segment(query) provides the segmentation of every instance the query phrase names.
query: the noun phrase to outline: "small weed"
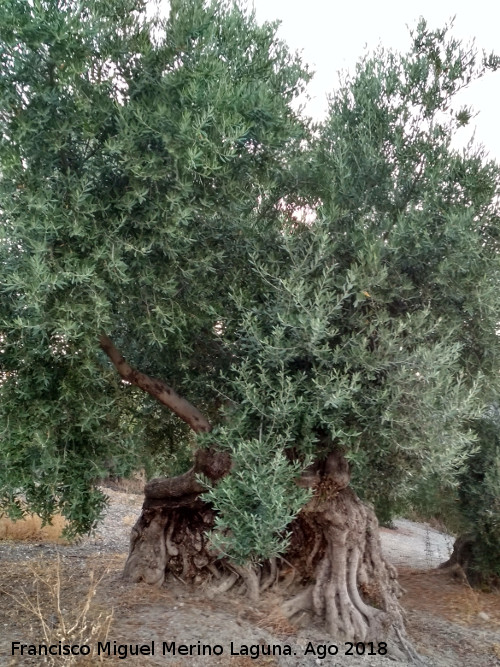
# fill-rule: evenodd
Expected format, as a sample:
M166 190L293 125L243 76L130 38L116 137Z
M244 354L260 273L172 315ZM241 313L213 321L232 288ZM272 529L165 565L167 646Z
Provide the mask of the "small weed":
M97 609L93 601L99 585L106 573L96 577L94 571L90 571L88 584L81 598L70 600L71 606L63 601L63 590L66 582L63 580L60 556L50 568L44 563L36 563L31 566L32 581L29 588L24 588L15 594L4 590L3 592L13 600L15 604L33 620L34 626L30 626L31 643L38 645L42 642L47 645L86 645L91 647L92 653L87 659L72 655L44 656L45 664L53 665L94 664L103 661L92 654L98 642L106 642L113 617L113 611Z

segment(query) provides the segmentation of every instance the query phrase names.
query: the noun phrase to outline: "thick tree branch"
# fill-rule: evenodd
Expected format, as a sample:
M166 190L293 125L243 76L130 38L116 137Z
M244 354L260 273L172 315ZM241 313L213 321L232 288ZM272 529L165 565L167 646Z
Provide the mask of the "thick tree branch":
M231 456L226 452L218 452L212 449L198 449L195 454L193 467L184 474L171 478L156 478L149 481L145 487L146 502L156 499L174 498L201 493L206 490L205 486L198 481L197 476L201 474L209 478L212 482L216 482L227 474L231 467Z
M145 497L147 500L177 498L195 494L199 494L207 490L205 486L198 481L194 467L183 474L170 478L155 478L149 481L145 487Z
M176 393L173 389L160 380L151 377L134 369L129 365L108 336L101 334L99 341L102 349L110 359L120 375L126 381L139 387L171 410L191 427L196 433L209 432L212 428L208 420L198 409Z

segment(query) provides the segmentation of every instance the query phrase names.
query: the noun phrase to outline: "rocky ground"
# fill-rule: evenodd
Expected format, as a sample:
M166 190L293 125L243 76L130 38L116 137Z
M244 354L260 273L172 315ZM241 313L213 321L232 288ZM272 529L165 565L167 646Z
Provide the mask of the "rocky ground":
M91 665L112 660L127 665L230 665L242 667L258 664L309 667L320 665L342 665L384 667L412 664L408 661L395 660L383 655L385 646L355 647L331 641L319 627L292 626L280 615L278 605L271 594L256 608L235 594L208 601L201 591L193 592L177 580L160 589L126 583L120 577L127 552L130 529L140 510L141 496L106 489L111 501L107 517L98 533L76 545L60 546L42 541L27 543L0 540L0 665L42 665L44 657L12 655L12 642L39 645L48 637L52 643L72 641L94 646L101 640L104 656L80 660L80 664ZM433 667L488 667L500 664L500 594L476 592L442 571L433 569L447 558L453 539L423 524L400 520L395 522L395 530L380 529L385 554L398 568L401 582L406 591L402 603L406 611L408 632L423 664ZM191 646L191 656L179 654L179 646ZM130 645L143 651L140 657L130 656ZM64 657L54 657L53 664L70 664Z

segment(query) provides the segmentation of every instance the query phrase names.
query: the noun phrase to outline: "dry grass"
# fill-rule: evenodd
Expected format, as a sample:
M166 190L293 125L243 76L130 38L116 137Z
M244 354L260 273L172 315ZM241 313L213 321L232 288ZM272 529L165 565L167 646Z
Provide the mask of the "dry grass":
M116 477L104 479L101 484L103 487L112 489L118 492L143 496L144 492L144 487L146 483L146 476L144 470L138 471L129 478Z
M486 625L500 627L500 592L486 592L475 589L463 581L453 577L447 570L415 571L399 569L399 580L406 592L402 599L402 603L405 608L416 609L438 615L451 621L470 626ZM488 620L481 618L480 614L487 614Z
M272 594L268 594L261 604L261 608L257 618L254 619L256 625L261 628L271 633L280 637L286 637L295 635L297 631L297 626L292 624L288 618L283 613L281 609L281 601Z
M99 576L94 570L89 570L87 581L82 581L82 572L65 573L59 556L55 562L39 561L29 564L21 583L0 589L0 593L9 598L12 609L19 619L23 632L23 639L29 643L50 645L65 644L89 645L93 651L88 657L72 656L44 656L43 663L51 665L95 665L103 660L93 653L98 641L106 642L113 618L113 609L99 607L94 600L98 588L107 571L103 571ZM75 580L78 580L78 594L75 595Z
M68 544L61 536L66 525L66 521L63 516L59 515L54 516L51 523L42 527L42 520L36 515L29 515L23 519L14 521L4 516L0 518L0 540L27 541L33 541L48 542L60 544Z

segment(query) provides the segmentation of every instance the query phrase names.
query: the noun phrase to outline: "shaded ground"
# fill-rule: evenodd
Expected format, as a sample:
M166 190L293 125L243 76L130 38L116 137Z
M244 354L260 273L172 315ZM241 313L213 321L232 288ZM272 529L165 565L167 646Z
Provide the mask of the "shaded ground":
M37 644L44 641L42 617L51 643L70 642L72 637L90 645L108 641L111 655L122 644L155 645L155 655L135 657L104 656L104 662L128 665L232 665L239 667L254 665L281 665L295 667L350 665L385 667L407 664L378 655L376 646L372 655L345 655L349 648L338 643L338 655L322 658L322 646L331 644L320 628L293 626L281 616L275 600L271 594L256 608L237 595L209 600L199 591L193 592L177 580L158 590L149 586L126 584L120 577L126 556L130 527L140 508L141 497L111 491L112 503L105 524L98 535L75 546L59 547L41 542L30 544L0 542L0 665L42 665L43 657L11 656L12 641ZM396 530L381 529L385 553L399 569L401 583L407 592L401 601L407 613L408 631L425 663L433 667L492 667L500 664L500 595L475 591L441 571L425 569L434 566L446 558L451 539L420 524L398 520ZM102 577L94 597L88 598L91 571ZM71 622L77 628L63 638L58 615L58 604L69 631ZM179 644L192 645L194 656L177 655ZM288 645L291 655L264 655L275 644L282 652ZM219 655L198 655L204 645L223 652ZM57 551L60 551L60 593L57 597ZM100 664L97 657L74 664ZM169 643L170 652L162 656L163 642ZM112 610L113 618L106 637L107 619ZM35 602L35 612L26 608L27 601ZM69 664L57 656L53 664ZM87 600L91 606L80 618ZM171 651L175 641L176 655Z

